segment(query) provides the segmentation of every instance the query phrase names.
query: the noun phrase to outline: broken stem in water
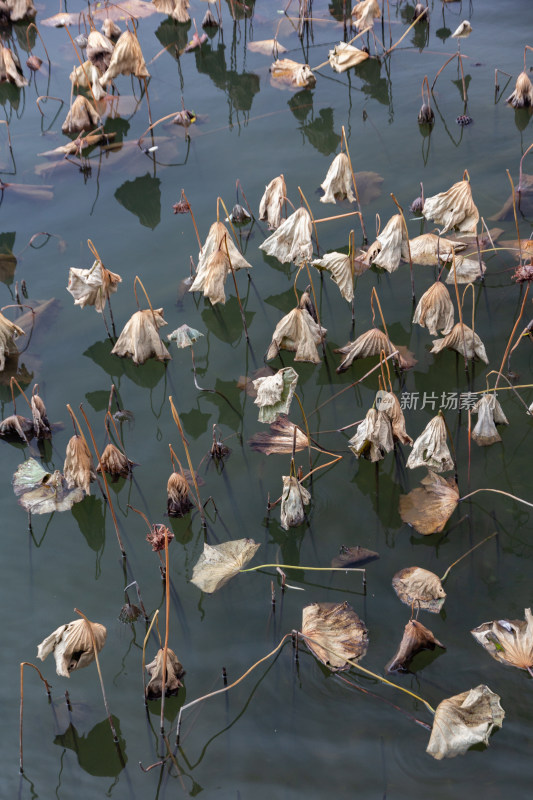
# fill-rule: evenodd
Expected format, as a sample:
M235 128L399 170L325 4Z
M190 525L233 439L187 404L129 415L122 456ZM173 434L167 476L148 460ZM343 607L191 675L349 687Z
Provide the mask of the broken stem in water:
M51 702L51 685L46 680L38 668L30 662L20 662L20 702L19 725L19 771L21 775L24 772L23 767L23 702L24 698L23 675L24 666L29 666L36 670L42 682L44 683L49 702Z
M458 502L461 502L473 496L478 493L483 491L488 492L497 493L503 495L523 504L533 508L533 503L527 501L523 499L502 490L495 489L489 488L480 488L460 498Z
M498 532L495 532L487 537L470 549L465 553L461 556L449 566L441 578L441 583L443 583L447 578L452 568L465 558L475 550L489 540L498 535Z

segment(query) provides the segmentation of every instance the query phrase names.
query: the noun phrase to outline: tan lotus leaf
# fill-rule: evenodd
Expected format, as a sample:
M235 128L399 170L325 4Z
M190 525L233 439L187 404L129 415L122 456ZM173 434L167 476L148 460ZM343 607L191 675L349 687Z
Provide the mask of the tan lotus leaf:
M96 478L91 454L85 440L79 435L72 436L67 445L63 471L68 488L79 487L88 495L90 494L90 483Z
M505 714L500 704L500 697L486 686L481 684L474 688L444 700L437 706L430 739L426 752L438 760L465 754L470 747L477 744L489 745L489 738L494 729L501 728Z
M438 336L439 330L445 336L452 330L454 323L454 308L447 287L440 281L436 281L421 297L416 308L413 319L413 323L417 323L422 327L426 327L432 336Z
M486 264L481 260L481 267L478 259L473 259L460 256L456 257L455 268L457 283L462 284L470 283L483 276L486 271ZM446 284L455 284L453 264L446 278Z
M354 19L357 30L360 31L373 26L374 19L379 19L381 16L381 12L377 0L362 0L352 7L352 15Z
M157 653L153 661L146 665L145 669L150 676L150 680L145 688L145 695L148 700L161 699L163 691L163 677L165 680L165 697L176 695L183 686L181 678L186 674L173 649L167 648L166 655L166 669L164 669L164 655L165 651L161 648Z
M4 437L9 440L18 438L28 444L34 433L33 421L28 419L21 415L13 414L3 419L0 423L0 437Z
M266 55L273 56L277 58L279 53L283 53L287 52L287 48L282 45L275 39L267 39L265 40L258 40L248 43L247 46L248 51L257 52Z
M512 620L502 619L484 623L470 632L474 637L494 659L502 663L532 672L533 664L533 616L530 609L526 608L524 612L525 620Z
M133 464L121 450L110 442L104 449L100 457L100 463L97 467L96 472L102 472L101 467L114 478L124 477L125 478L130 476Z
M397 571L392 580L392 585L399 599L407 605L426 610L432 613L439 613L444 603L446 595L439 577L434 573L419 567L410 567Z
M109 66L114 48L115 44L102 33L96 30L91 30L88 37L86 49L86 55L88 60L103 73Z
M186 23L190 21L190 15L188 10L190 5L189 0L153 0L155 6L158 11L171 17L179 23Z
M37 657L43 661L53 652L56 665L56 672L60 676L69 678L72 671L88 666L95 658L95 646L97 654L101 651L106 641L107 631L104 625L97 623L88 623L83 619L78 619L61 626L41 642L38 646ZM90 624L93 636L92 637L87 625Z
M434 650L436 646L446 650L444 645L437 639L431 631L415 619L411 619L405 626L403 637L396 653L386 667L386 672L408 672L409 664L416 654L422 650L427 649Z
M37 439L50 439L52 435L50 423L48 419L45 405L38 393L38 385L35 384L30 402L31 406L34 432Z
M260 220L267 220L269 229L274 230L279 227L281 220L282 208L286 198L286 186L283 174L275 178L265 187L265 191L260 201L259 216Z
M408 468L426 467L436 472L441 472L453 469L454 465L447 443L447 432L444 417L439 414L432 418L423 431L416 439L406 464Z
M25 19L33 18L37 13L32 0L4 0L4 4L8 12L10 21L15 22Z
M5 47L0 44L0 83L7 82L14 84L16 87L21 88L28 85L28 82L23 75L19 59L9 48Z
M328 56L329 63L333 70L338 73L342 73L353 67L354 67L365 61L369 58L369 53L345 42L339 42L333 49L329 51Z
M79 487L69 489L66 481L59 471L52 473L47 472L35 459L31 458L22 463L14 474L12 483L14 491L20 505L32 514L43 514L58 511L70 510L73 504L82 500L85 492Z
M74 67L69 77L73 87L80 88L91 91L93 96L97 102L106 96L106 91L99 83L102 72L88 60L81 65Z
M349 659L356 662L364 657L368 648L368 632L364 623L345 600L341 603L324 602L311 604L303 608L301 633L308 638L306 644L316 658L333 671L349 669L351 665L346 661Z
M122 30L115 23L111 18L107 18L103 20L102 27L102 31L105 36L109 39L114 41L118 39L122 33Z
M365 261L368 265L375 265L384 268L390 273L395 272L400 263L402 251L406 239L403 220L401 214L397 214L390 218L386 225L377 237L376 241L371 245L366 254Z
M390 420L384 412L371 408L367 413L365 419L358 425L355 435L349 440L348 445L350 449L357 458L363 457L375 462L383 459L387 453L394 449L394 444L391 424Z
M472 432L472 437L479 446L486 446L501 441L501 437L496 427L496 424L509 424L507 419L496 397L495 393L486 393L481 396L472 409L473 412L478 414L478 420Z
M98 259L90 269L70 268L67 290L74 298L75 304L82 308L93 305L98 313L102 313L109 296L117 291L118 285L122 280L121 276L106 269Z
M337 252L326 253L321 259L316 259L311 262L317 269L329 271L332 280L337 284L343 298L348 302L352 302L354 295L354 288L353 281L354 275L361 275L365 270L364 264L362 269L359 261L353 259L354 269L352 273L352 259L350 255Z
M444 261L452 261L453 257L453 252L457 253L467 248L465 243L458 241L454 241L437 235L432 233L426 233L409 240L409 245L412 262L424 266L435 266ZM402 244L402 257L405 261L409 259L409 251L407 245L407 240Z
M252 559L260 545L251 539L244 538L237 540L231 540L214 546L204 543L204 550L194 567L191 582L206 593L214 593L228 582Z
M337 373L344 372L356 359L379 355L383 350L385 355L389 355L398 349L379 328L372 328L359 336L354 342L350 342L343 347L334 351L346 356L337 369ZM407 351L403 356L400 352L397 357L401 369L407 369L413 366L416 362Z
M253 381L253 386L256 392L254 403L259 407L259 422L272 423L281 414L288 415L298 380L298 373L291 367L281 369L273 375L258 378Z
M0 371L4 370L7 357L18 355L18 350L15 344L15 339L26 334L23 329L12 322L0 312Z
M108 69L100 79L100 84L104 87L120 74L125 75L133 74L138 78L150 78L137 36L126 29L121 35L116 43Z
M308 65L299 63L287 58L273 62L270 68L271 75L273 80L291 88L313 88L316 84L316 78Z
M473 201L470 182L466 180L460 180L446 191L425 199L422 213L426 219L432 220L438 225L443 225L442 234L456 227L460 231L475 233L479 219L479 212Z
M298 266L312 258L312 224L310 215L305 208L301 207L287 218L281 222L279 227L258 247L270 256L274 256L282 263L294 262Z
M254 435L249 441L250 447L255 451L264 453L266 455L275 454L289 454L293 452L293 442L295 452L299 452L307 448L309 444L307 436L300 428L289 421L287 417L283 416L279 416L275 422L271 424L269 433L260 432Z
M201 291L208 297L213 305L219 302L224 304L226 299L224 288L225 281L233 266L234 271L245 268L250 270L253 266L247 262L236 247L225 225L221 222L216 222L211 225L208 235L200 252L196 274L189 292Z
M321 187L325 194L320 198L320 202L325 203L336 203L336 199L346 199L350 202L355 202L356 198L353 192L353 182L349 159L345 153L339 153L334 159L329 168L324 181L321 185Z
M459 491L454 479L450 477L446 479L429 469L427 476L421 482L422 486L417 487L406 495L400 495L399 509L402 520L413 527L420 533L426 535L442 531L459 502Z
M319 364L321 360L316 347L323 342L327 331L316 322L306 308L297 307L282 318L275 328L270 346L266 355L266 361L276 357L281 349L295 352L294 360Z
M100 116L94 107L88 99L82 95L77 95L62 125L62 130L63 134L79 133L86 130L90 130L96 127L100 124Z
M488 360L483 342L477 334L464 323L457 323L447 335L442 339L433 340L433 346L430 353L439 353L445 349L455 350L468 359L478 358L488 364Z
M377 410L385 414L390 421L392 430L393 440L397 440L406 445L413 445L413 439L407 434L405 426L405 418L399 400L393 393L380 390L376 395L376 406Z
M506 101L515 108L529 107L533 105L533 85L526 71L522 71L519 75L516 81L515 89Z
M173 472L170 476L167 482L167 512L170 517L180 518L186 515L190 511L193 506L189 495L190 491L190 487L186 478L180 472Z
M304 505L308 505L311 499L311 496L307 489L293 476L282 476L283 486L281 501L281 525L284 530L288 530L291 527L296 527L302 523L305 519Z
M130 357L135 364L142 364L148 359L153 357L160 361L170 360L171 357L159 336L157 329L167 324L163 316L163 308L142 310L135 312L125 326L111 352L121 357Z

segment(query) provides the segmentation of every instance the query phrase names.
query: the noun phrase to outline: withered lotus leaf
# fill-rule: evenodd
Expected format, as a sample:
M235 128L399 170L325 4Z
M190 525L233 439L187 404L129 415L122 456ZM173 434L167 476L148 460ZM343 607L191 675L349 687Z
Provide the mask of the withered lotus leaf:
M339 42L333 49L329 51L328 56L329 64L335 72L342 73L352 67L354 67L368 59L369 53L345 42Z
M273 423L280 414L288 415L298 380L298 374L291 366L281 369L273 375L258 378L253 381L253 386L256 392L254 403L259 407L259 422Z
M83 308L88 305L93 306L98 313L102 313L109 296L117 291L118 285L122 280L121 276L106 269L98 259L90 269L70 268L67 290L74 298L74 304Z
M311 218L307 209L301 207L280 223L276 230L258 247L271 256L275 257L282 263L294 262L297 266L312 259L312 225Z
M343 373L356 359L379 355L383 350L386 355L391 355L394 351L399 349L396 345L392 344L385 333L377 328L372 328L359 336L354 342L350 342L343 347L334 351L346 356L337 369L337 373ZM413 366L416 362L407 350L403 356L400 352L397 357L401 369L407 369Z
M360 546L349 547L342 545L338 556L334 557L331 562L331 567L353 567L364 564L379 558L379 554Z
M355 24L358 31L362 31L368 27L372 27L374 19L379 19L381 16L381 12L377 0L361 0L352 7L352 15L355 21Z
M23 75L19 59L9 48L5 47L0 44L0 83L9 82L20 88L28 85L28 82Z
M114 41L119 38L123 31L115 23L111 18L107 18L103 20L102 27L102 31L105 36L109 39Z
M0 372L5 368L6 357L13 356L18 354L18 350L14 342L14 340L25 333L23 329L12 322L0 312Z
M90 494L90 485L91 481L95 480L95 475L91 453L85 440L79 435L72 436L67 445L63 471L68 488L79 487L88 495Z
M313 641L306 640L306 644L317 659L334 671L349 669L350 665L347 660L358 661L364 657L368 648L368 632L364 623L345 600L343 603L314 603L304 607L302 614L302 628L300 632Z
M502 663L530 671L533 666L533 616L530 609L526 608L524 612L525 620L496 620L484 623L470 632L474 637L487 651L494 659Z
M336 252L331 252L326 254L321 259L316 259L311 262L317 269L329 271L332 279L338 286L342 296L347 302L352 302L354 295L354 287L353 283L354 275L360 275L366 270L366 266L359 261L353 259L353 270L352 267L352 258L347 254Z
M515 88L512 94L507 98L506 102L516 108L530 107L533 103L533 86L527 72L523 71L517 78Z
M397 214L392 216L383 229L377 237L375 242L369 248L365 257L365 263L369 265L375 265L383 268L390 273L396 271L400 263L403 249L406 245L407 240L403 220L401 214Z
M16 22L25 19L33 18L37 13L32 0L3 0L2 4L7 11L11 22Z
M454 479L450 477L446 479L432 470L428 470L428 474L421 482L421 486L414 489L406 495L401 495L399 502L399 511L403 521L411 526L420 533L426 535L442 531L459 502L459 491Z
M189 496L190 488L189 484L185 477L180 472L173 472L170 476L167 482L167 512L170 517L182 517L190 511L193 506Z
M190 15L188 9L190 5L189 0L153 0L155 6L158 11L171 17L179 23L185 23L190 21Z
M486 264L478 259L468 258L461 256L457 256L455 262L455 276L453 264L446 278L446 284L454 284L456 279L458 284L463 284L473 282L484 275L486 271Z
M472 746L480 743L488 745L490 736L493 730L502 726L505 713L500 704L500 697L485 685L479 685L472 689L444 700L437 707L429 743L426 752L438 760L464 754Z
M125 326L111 352L121 357L130 357L136 365L143 364L148 358L153 357L160 361L170 360L171 357L159 336L158 329L167 324L163 316L163 308L157 309L146 309L135 312Z
M273 179L266 187L260 202L259 213L259 219L268 221L268 228L274 230L279 227L281 220L282 207L286 199L286 186L283 174Z
M21 415L13 414L3 419L0 423L0 437L6 438L6 440L15 439L19 439L27 444L34 434L34 430L33 421Z
M304 488L295 476L282 476L283 486L281 501L281 525L286 531L291 527L296 527L302 523L305 519L304 505L308 505L311 499L311 495L305 487Z
M458 322L452 329L443 339L438 339L433 341L433 346L430 353L439 353L445 349L450 349L455 350L468 359L478 358L488 364L488 360L484 344L478 335L470 328L466 324Z
M394 447L394 443L391 423L388 417L384 412L371 408L367 413L365 419L358 425L355 435L349 440L348 445L350 449L357 458L363 457L375 462L383 459L387 453L391 451Z
M165 678L165 697L176 695L183 686L181 678L186 674L173 649L167 648L166 657L166 668L164 676L164 649L159 649L153 661L145 666L146 670L150 676L150 680L145 689L145 695L148 700L161 699L163 691L163 678Z
M402 247L402 259L408 260L410 251L411 259L414 263L425 266L436 266L441 262L453 260L453 252L457 253L462 250L464 250L466 246L463 242L450 240L432 233L426 233L409 240L409 250L405 241Z
M181 349L192 346L199 338L204 336L204 334L190 327L186 324L184 324L166 336L169 341L175 341L177 347Z
M121 477L127 478L130 475L133 464L121 450L110 442L104 449L100 457L100 464L98 464L96 471L101 472L101 466L105 472L110 474L115 480Z
M281 349L295 352L294 360L319 364L321 360L316 347L324 341L327 330L317 323L305 307L297 307L282 318L275 328L270 346L266 355L266 361L276 357ZM304 302L304 294L299 303Z
M57 675L69 678L72 671L88 666L95 658L95 647L85 620L80 619L61 626L39 644L37 655L40 660L44 661L49 654L54 653ZM96 653L99 653L105 644L107 632L104 625L90 622L96 648Z
M407 434L405 426L405 418L399 401L394 393L379 390L376 395L376 409L387 416L391 423L392 433L394 441L399 441L403 444L408 445L413 445L413 439Z
M486 446L501 441L501 437L496 427L496 424L509 424L495 393L484 393L473 407L472 411L478 414L478 420L472 432L472 437L479 446Z
M436 472L441 472L453 469L454 465L447 443L447 432L444 417L440 413L430 420L423 432L416 439L406 465L410 470L419 467L426 467Z
M48 419L45 405L38 393L38 385L35 384L30 402L31 406L34 432L35 436L39 439L50 439L52 435L51 427Z
M340 153L334 159L329 168L324 181L321 186L325 194L320 198L320 202L325 203L336 203L336 199L348 199L349 202L355 202L355 197L353 191L353 181L348 156L344 153Z
M43 514L58 511L70 510L74 504L82 500L85 492L79 487L69 488L66 481L59 471L52 473L47 472L35 459L30 458L18 467L13 476L13 489L20 505L29 512L33 514Z
M464 232L475 233L479 218L479 212L473 201L470 183L468 180L460 180L446 191L425 199L422 215L427 219L432 220L438 225L443 225L441 232L443 234L454 228Z
M426 610L432 613L439 613L444 603L446 595L439 577L434 573L419 567L410 567L397 571L392 580L392 585L399 599L407 605Z
M108 67L111 59L111 55L114 49L115 44L102 33L96 30L91 30L88 37L86 49L86 55L88 60L103 73Z
M100 116L89 100L79 93L75 99L62 126L62 132L66 134L77 133L97 127L100 123Z
M277 39L268 39L264 40L258 40L248 43L247 48L249 51L256 52L266 55L273 55L276 59L279 53L287 53L287 48L280 44Z
M214 593L228 582L252 559L260 545L251 539L244 538L239 540L231 540L214 546L204 543L204 550L194 567L191 582L207 593Z
M294 451L299 452L308 447L309 441L305 433L297 426L288 420L286 416L280 415L275 422L271 424L269 433L260 432L254 435L249 441L250 446L253 450L269 455L274 453L279 454L288 454L292 453L294 444Z
M273 81L292 88L313 88L316 84L316 78L308 65L299 63L287 58L282 59L278 59L271 65L270 70Z
M100 79L102 75L102 71L88 60L74 68L70 74L69 78L74 87L90 90L95 101L100 101L105 97L106 93L105 89L100 84Z
M431 335L438 336L438 332L441 331L443 335L447 335L452 329L454 324L454 308L447 288L441 281L437 281L423 294L419 301L413 317L413 322L418 324L422 327L426 327Z
M204 244L200 252L196 274L189 292L203 291L205 297L208 297L213 305L219 302L225 303L225 294L224 287L225 281L233 266L234 271L245 268L250 270L253 266L246 261L235 245L225 225L220 221L212 224Z
M128 30L126 30L120 36L114 48L109 66L105 73L100 79L101 86L104 87L120 74L127 75L133 74L138 78L146 78L150 77L149 73L146 67L145 61L136 35Z
M407 672L410 663L416 654L422 650L427 649L434 650L436 646L446 650L446 648L440 641L436 639L433 633L421 623L415 619L411 619L406 625L402 639L396 654L386 667L386 672Z

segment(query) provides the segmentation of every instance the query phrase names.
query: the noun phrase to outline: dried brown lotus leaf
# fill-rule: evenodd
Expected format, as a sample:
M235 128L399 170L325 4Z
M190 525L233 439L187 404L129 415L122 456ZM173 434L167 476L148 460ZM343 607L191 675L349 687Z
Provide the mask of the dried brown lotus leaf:
M444 603L446 595L439 577L434 573L419 567L410 567L397 571L392 580L392 585L399 599L404 603L409 606L426 610L432 613L439 613Z
M62 126L62 132L66 134L77 133L97 127L100 123L100 116L94 107L88 99L82 95L77 95L72 105Z
M291 366L280 370L273 375L258 378L253 381L253 386L256 392L254 403L259 407L259 422L272 423L281 414L288 415L298 380L298 374Z
M117 291L118 285L122 280L121 276L106 269L98 259L90 269L70 268L67 290L74 298L75 304L83 308L88 305L93 306L98 313L102 313L109 296Z
M281 349L295 352L294 360L319 364L321 360L316 347L324 341L327 330L319 325L305 308L298 308L294 309L281 319L274 331L271 343L266 355L266 361L276 357Z
M525 620L510 620L502 619L484 623L471 631L474 637L487 651L494 659L502 663L526 670L530 672L533 665L533 616L530 609L526 608L524 612Z
M186 23L190 21L190 15L188 9L190 5L189 0L153 0L155 6L158 11L171 17L178 23Z
M257 40L248 43L247 48L250 51L259 53L277 58L278 54L287 52L287 48L282 45L275 39L268 39L264 40Z
M436 472L441 472L453 469L454 465L447 443L447 430L443 415L439 414L430 420L423 432L416 439L406 465L410 470L419 467L426 467Z
M102 27L102 32L107 38L111 40L115 40L119 38L123 31L115 23L111 18L107 18L103 20Z
M511 95L505 101L515 108L529 107L533 105L533 85L526 71L522 71L517 78L515 88Z
M170 360L171 357L159 336L157 329L167 324L163 316L163 308L142 310L135 312L125 326L111 352L121 357L130 357L135 364L142 364L149 358L153 357L160 361Z
M213 546L204 543L204 550L194 567L191 582L207 593L214 593L228 582L252 559L260 545L251 539L245 538L238 540L232 540Z
M0 44L0 83L7 82L14 84L16 87L21 88L28 85L28 82L24 76L17 56L13 54L9 48L5 47Z
M98 623L89 622L93 634L92 638L84 619L73 621L61 626L41 642L38 646L37 657L43 661L53 652L57 675L69 678L72 671L88 666L95 658L95 647L98 654L105 644L107 632L105 626Z
M350 255L337 252L331 252L324 255L322 258L316 259L311 262L313 266L320 270L325 270L329 272L332 279L337 285L343 298L348 302L352 302L354 295L354 276L358 276L362 274L366 271L367 267L364 263L357 259L353 258L353 272L352 269L352 259Z
M173 472L170 476L167 482L167 512L170 517L182 517L190 511L193 506L193 504L189 496L190 488L189 484L185 477L178 472Z
M444 336L452 330L454 322L454 308L447 288L441 281L437 281L423 294L419 301L413 318L413 322L418 324L422 327L426 327L431 335L436 336L440 330Z
M33 437L34 432L33 421L21 415L13 414L3 419L0 423L0 437L4 437L9 440L18 438L26 443Z
M460 180L446 191L425 199L423 210L423 214L425 218L443 226L441 233L445 233L449 230L456 228L460 231L475 233L479 219L479 212L473 201L470 182L466 180Z
M11 23L26 19L33 18L37 13L32 0L5 0L5 6Z
M387 416L391 423L393 439L401 442L402 444L409 445L413 445L413 440L407 433L405 427L405 418L399 400L393 393L381 390L376 393L376 408Z
M459 491L454 479L450 477L446 479L429 469L427 476L421 482L422 486L415 488L406 495L400 495L399 510L402 520L413 527L420 533L426 535L442 531L459 502Z
M312 223L308 210L302 206L281 223L278 228L258 247L269 255L275 257L282 263L293 262L298 265L310 261L312 257Z
M88 60L73 69L69 77L73 87L80 88L91 91L94 98L97 101L101 100L106 94L105 90L101 87L99 82L102 72L98 67L94 65Z
M208 297L213 305L219 302L225 303L225 295L224 286L226 278L231 271L231 267L236 271L243 268L251 269L252 265L247 262L236 247L225 225L221 222L216 222L211 225L208 235L200 252L196 274L189 292L203 291L205 297Z
M308 65L299 63L287 58L275 61L270 68L272 80L277 83L293 88L313 88L316 84L316 78Z
M96 478L91 454L85 441L80 435L74 435L68 442L66 450L66 454L63 471L68 488L79 487L88 495L90 494L90 483Z
M360 31L373 26L374 19L379 19L381 16L381 12L377 0L362 0L352 7L352 15L354 19L357 30Z
M300 428L289 421L287 417L280 416L275 422L271 424L269 433L259 432L249 440L250 447L257 452L261 452L267 455L272 454L290 454L293 450L293 442L295 452L300 452L308 447L309 441L306 435Z
M328 56L329 63L333 70L338 73L342 73L353 67L354 67L365 61L369 58L369 53L345 42L339 42L333 49L329 51Z
M59 471L52 473L46 472L35 459L31 458L22 463L13 475L13 489L20 505L32 514L41 514L59 511L70 510L73 504L82 500L85 492L79 487L69 489L65 480Z
M314 603L303 608L302 615L302 634L314 641L305 640L308 647L318 660L334 671L349 669L351 665L347 663L347 659L357 662L365 656L368 648L368 632L363 622L346 601L342 603Z
M324 192L324 196L320 198L320 202L325 203L336 203L337 199L346 199L350 202L355 202L356 198L353 192L353 182L350 164L348 157L345 153L340 153L334 159L329 168L324 181L320 186Z
M0 371L4 370L7 357L18 355L18 350L14 342L14 340L25 333L23 329L12 322L0 312Z
M259 213L259 219L268 221L269 229L274 230L278 228L281 222L282 207L286 200L286 186L283 174L273 179L265 188L265 191L260 202Z
M447 335L442 339L433 340L433 346L430 353L439 353L445 349L450 349L455 350L470 360L477 357L488 364L488 360L483 342L477 334L464 323L457 323Z
M426 752L438 760L464 754L472 746L478 744L489 745L489 738L493 730L502 726L505 713L500 704L500 697L485 685L479 685L473 689L444 700L437 706L430 739Z
M92 30L89 34L86 49L86 56L89 61L103 73L108 68L115 45L110 39L102 33L96 30Z
M34 433L37 439L50 439L52 435L50 423L48 419L45 405L38 393L38 386L37 383L34 387L30 403L31 404Z
M472 432L472 437L479 446L486 446L501 441L501 437L496 427L496 424L509 424L507 419L496 397L495 393L484 393L476 403L472 410L473 412L478 414L478 420Z
M176 695L183 686L181 678L186 674L173 649L167 648L166 655L166 670L164 670L164 651L161 647L157 653L153 661L146 665L145 669L150 676L150 680L145 688L145 695L148 700L161 699L163 691L163 678L165 678L165 697Z
M400 213L392 216L383 229L377 237L375 242L369 248L365 257L365 263L381 267L391 273L397 270L401 259L403 249L407 240L403 219Z
M394 447L392 428L390 420L384 412L371 408L367 413L365 418L358 426L355 435L349 440L348 445L350 449L357 458L363 457L375 462L383 459L387 453L391 451Z
M446 650L446 648L440 641L436 639L433 633L421 623L415 619L411 619L406 625L402 639L398 649L392 660L386 665L386 672L407 672L410 663L416 654L422 650L427 649L434 650L436 646Z
M97 467L96 472L101 473L101 466L105 472L110 474L115 479L122 477L129 477L133 464L122 451L110 442L104 449L100 457L100 462Z
M379 554L375 552L360 546L348 547L343 545L341 547L339 555L333 558L331 562L331 567L344 567L348 568L362 565L379 558Z
M119 38L114 48L109 66L105 73L100 79L100 83L102 87L106 86L112 80L120 74L125 75L133 74L138 78L150 78L137 36L126 29Z
M343 372L352 364L355 359L378 355L384 350L386 356L391 354L398 349L379 328L372 328L360 335L354 342L350 342L343 347L335 350L335 352L340 353L346 356L337 369L337 373ZM410 358L410 354L406 351L406 355L398 354L398 358L401 369L409 369L416 361Z
M302 523L305 519L304 505L308 505L311 499L311 496L307 489L300 484L296 477L292 476L282 476L283 486L281 501L281 525L286 531L291 527L296 527Z
M453 264L446 278L446 284L454 284L456 279L458 284L464 284L473 282L484 275L486 271L486 265L482 260L480 265L479 259L469 258L458 256L455 262L455 277Z
M409 251L410 249L411 259L413 263L425 266L436 266L441 262L453 260L453 252L457 253L467 248L465 243L458 241L454 241L437 235L432 233L426 233L409 240L409 249L406 241L402 247L402 257L405 261L409 259Z

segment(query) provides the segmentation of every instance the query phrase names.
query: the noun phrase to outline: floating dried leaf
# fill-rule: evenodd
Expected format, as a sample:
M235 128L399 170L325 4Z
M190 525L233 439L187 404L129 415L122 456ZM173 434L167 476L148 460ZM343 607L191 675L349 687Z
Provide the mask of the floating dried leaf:
M305 640L308 647L318 660L334 671L349 669L351 665L347 663L347 659L357 662L365 656L368 648L368 632L364 623L346 601L342 603L314 603L304 607L302 613L302 634L314 641Z
M316 84L316 78L308 65L299 63L287 58L281 60L277 60L271 65L270 69L272 80L291 88L313 88Z
M408 672L409 664L416 654L422 650L427 649L434 650L436 646L446 650L446 648L440 641L436 639L433 633L421 623L415 619L411 619L406 625L402 639L396 654L386 667L386 672Z
M490 736L493 730L502 726L505 713L500 704L500 697L485 685L479 685L472 689L444 700L437 707L429 743L426 752L438 760L464 754L472 746L480 743L488 745Z
M0 436L7 440L18 439L28 444L34 433L33 422L21 415L14 414L3 419L0 423Z
M193 570L191 581L203 591L207 593L212 593L216 591L228 582L252 559L260 545L251 539L245 538L238 540L232 540L213 546L204 543L204 550Z
M402 520L413 527L420 533L425 535L442 531L459 501L459 491L454 479L450 477L446 479L429 469L427 476L421 482L422 486L414 489L406 495L400 495L399 509Z
M59 471L52 473L46 472L35 459L30 458L18 467L13 477L13 489L21 506L33 514L51 513L55 511L70 510L73 504L82 500L84 496L83 490L78 487L69 489L65 480Z
M100 652L106 642L107 631L104 625L97 623L89 623L93 634L92 638L84 619L72 621L58 628L38 645L37 657L43 661L53 652L56 665L56 672L60 676L69 678L72 671L88 666L95 658L95 645L96 653Z
M349 547L342 545L338 556L334 557L331 562L331 566L336 568L341 567L349 568L363 565L379 558L379 554L375 552L360 546L355 546Z
M345 42L339 42L333 49L329 51L328 56L329 63L333 70L338 73L342 73L353 67L354 67L365 61L369 58L369 53Z
M503 619L484 623L471 631L476 641L484 647L494 659L502 663L526 670L530 672L533 665L533 616L530 609L526 608L524 612L525 620L511 620Z
M146 665L146 670L150 676L150 680L146 687L145 692L147 700L161 699L163 691L163 678L165 678L165 697L176 695L183 686L181 679L186 673L173 650L167 647L166 656L166 669L164 672L164 650L160 648L151 664Z
M264 40L258 40L247 43L247 49L250 51L259 53L277 58L279 53L283 53L287 52L287 48L280 44L277 39L268 39Z
M439 577L435 574L419 567L410 567L397 571L392 580L392 585L399 599L407 605L426 610L432 613L439 613L444 603L446 595Z
M278 454L290 454L293 450L293 442L295 452L299 452L307 448L309 443L307 436L300 428L289 421L287 417L283 416L279 416L277 420L271 424L269 433L260 432L254 435L249 441L249 445L254 451L261 452L267 455L275 453Z

